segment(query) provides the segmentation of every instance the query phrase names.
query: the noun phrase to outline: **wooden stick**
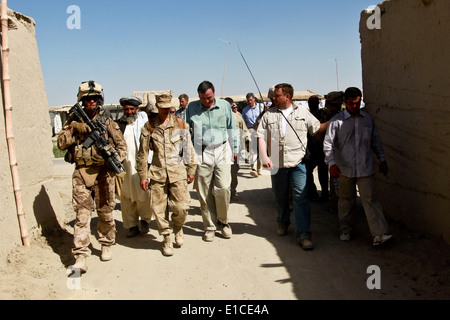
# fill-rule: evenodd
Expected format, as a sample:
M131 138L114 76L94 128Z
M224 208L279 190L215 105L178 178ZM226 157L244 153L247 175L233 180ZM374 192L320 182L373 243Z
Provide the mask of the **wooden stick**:
M3 86L3 95L5 114L5 125L11 172L13 183L14 194L15 196L17 213L22 241L23 246L30 246L25 217L25 213L22 200L18 167L16 155L12 121L12 109L10 87L9 62L9 52L8 31L7 0L1 0L1 20L2 42L2 64L3 72L2 76Z

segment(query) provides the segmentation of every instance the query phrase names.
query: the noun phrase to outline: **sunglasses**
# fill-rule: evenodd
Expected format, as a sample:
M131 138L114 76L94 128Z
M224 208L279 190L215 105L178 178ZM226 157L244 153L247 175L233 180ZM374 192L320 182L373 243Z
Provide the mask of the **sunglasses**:
M98 96L86 96L88 97L84 97L83 100L84 101L88 101L88 102L92 101L96 102L100 99L99 98Z

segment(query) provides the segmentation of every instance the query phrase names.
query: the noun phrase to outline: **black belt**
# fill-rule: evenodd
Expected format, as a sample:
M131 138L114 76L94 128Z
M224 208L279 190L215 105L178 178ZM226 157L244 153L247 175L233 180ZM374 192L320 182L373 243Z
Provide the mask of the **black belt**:
M206 149L214 149L219 147L227 143L227 140L225 140L225 141L219 144L211 145L206 145L208 146L204 145L202 147L202 151L204 151Z

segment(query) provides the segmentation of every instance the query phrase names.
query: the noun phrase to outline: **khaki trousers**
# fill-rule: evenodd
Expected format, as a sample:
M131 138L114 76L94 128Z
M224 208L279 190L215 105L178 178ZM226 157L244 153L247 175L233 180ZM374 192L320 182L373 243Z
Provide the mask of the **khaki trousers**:
M259 157L259 147L257 141L257 139L256 130L252 129L249 129L250 133L251 133L249 156L249 162L251 165L251 170L254 171L260 171L262 168L262 164Z
M367 177L351 178L342 176L338 179L338 186L336 189L338 196L338 215L340 223L340 231L344 233L349 233L352 231L353 209L356 199L356 184L358 188L364 209L369 228L372 236L381 235L388 232L388 225L383 213L381 203L374 198L375 182L375 175Z
M164 183L158 182L151 180L150 185L150 201L151 213L155 216L160 236L161 235L170 235L174 231L181 229L185 222L188 212L190 198L188 186L186 180L170 183L168 180ZM170 224L168 214L166 214L168 201L170 201L170 207L172 212L171 219L173 223L173 229Z
M209 231L213 231L217 229L216 222L219 221L224 224L228 224L228 209L230 201L230 196L232 152L228 143L216 148L206 148L203 152L203 160L201 164L197 166L196 176L197 182L197 188L201 209L203 222L205 230Z

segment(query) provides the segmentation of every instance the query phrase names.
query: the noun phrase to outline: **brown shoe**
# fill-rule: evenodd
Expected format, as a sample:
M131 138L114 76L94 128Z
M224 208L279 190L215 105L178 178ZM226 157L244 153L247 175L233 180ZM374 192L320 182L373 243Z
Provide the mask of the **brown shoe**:
M230 239L232 235L232 230L229 224L224 224L219 221L218 224L220 230L222 235L225 239Z
M250 173L251 176L255 178L259 177L258 176L258 174L256 170L252 170Z
M277 230L277 234L280 236L286 236L288 233L288 228L283 226L279 226Z
M303 239L299 241L299 243L303 250L307 251L309 250L313 250L314 247L312 241L309 239Z

